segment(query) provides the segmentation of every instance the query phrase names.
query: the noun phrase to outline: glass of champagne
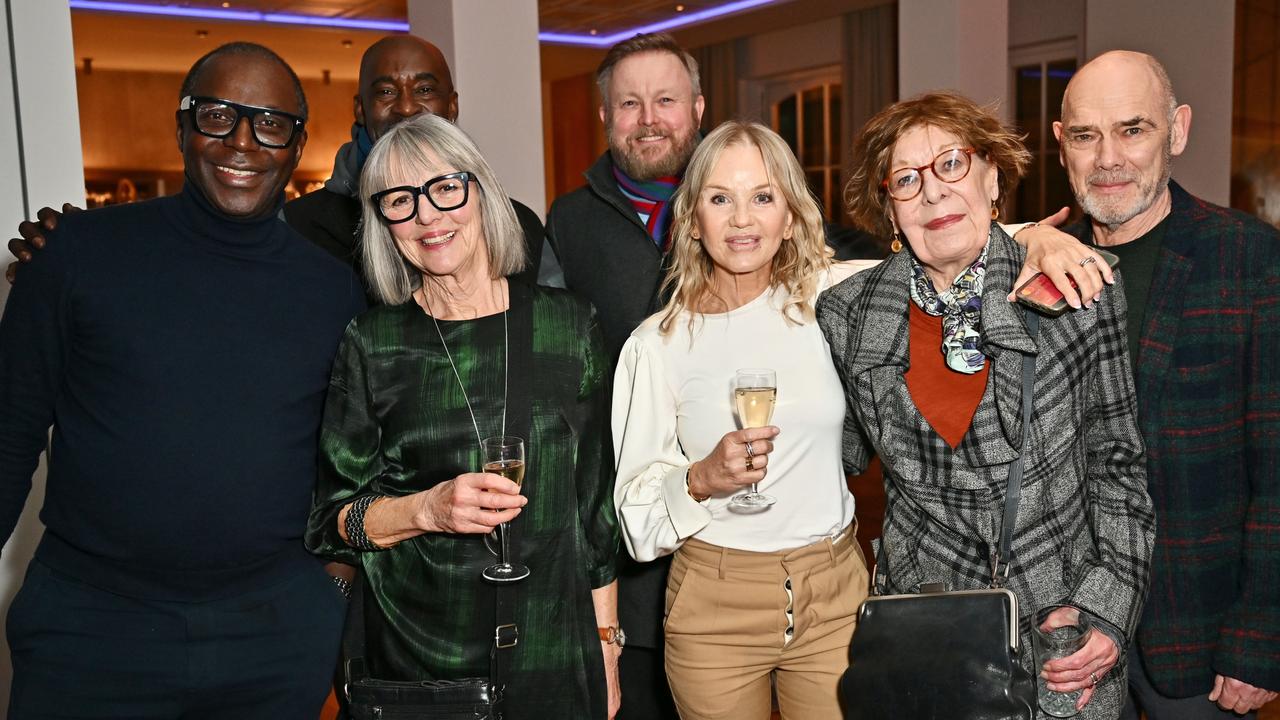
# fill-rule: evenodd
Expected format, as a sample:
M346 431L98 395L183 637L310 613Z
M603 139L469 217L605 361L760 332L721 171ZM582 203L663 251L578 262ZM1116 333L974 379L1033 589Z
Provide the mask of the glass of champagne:
M518 437L508 436L497 436L483 439L481 445L483 463L482 472L500 475L521 486L525 473L525 454L524 441ZM496 583L503 583L519 581L531 575L529 568L521 563L510 561L508 541L508 523L502 522L497 529L500 550L498 562L484 569L481 576L486 580Z
M769 425L776 401L776 373L772 369L737 369L734 381L734 393L737 415L742 428L757 428ZM775 498L758 492L757 485L753 483L749 492L733 497L728 505L731 511L747 514L758 513L766 510L775 503Z

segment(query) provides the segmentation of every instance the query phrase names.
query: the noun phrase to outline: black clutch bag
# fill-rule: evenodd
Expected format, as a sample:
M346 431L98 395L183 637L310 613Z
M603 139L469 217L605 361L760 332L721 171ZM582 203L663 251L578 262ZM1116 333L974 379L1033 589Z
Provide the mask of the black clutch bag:
M840 684L847 720L1033 720L1037 694L1032 676L1019 662L1018 603L1013 593L1006 589L894 595L869 598L862 606L851 646L851 664Z
M345 717L351 720L501 720L505 685L512 650L517 644L518 634L510 604L514 589L503 585L496 585L497 618L490 658L490 677L449 680L395 681L371 678L365 659L365 633L363 572L353 582L352 597L343 643L345 683L344 687Z
M845 720L1033 720L1037 704L1035 678L1021 663L1022 653L1030 650L1020 647L1018 601L1014 593L1003 587L1009 571L1012 537L1015 526L1029 430L1034 385L1035 355L1023 358L1022 415L1022 451L1010 466L999 546L993 558L990 589L945 592L941 584L925 584L919 594L872 596L862 604L850 649L850 666L839 682ZM1026 312L1029 333L1034 339L1038 330L1038 316Z
M349 716L353 720L373 720L399 718L422 720L497 720L501 718L502 687L494 684L487 678L471 678L452 681L431 680L416 682L387 681L370 678L363 667L363 661L355 663L349 661L347 665L348 683L346 689Z

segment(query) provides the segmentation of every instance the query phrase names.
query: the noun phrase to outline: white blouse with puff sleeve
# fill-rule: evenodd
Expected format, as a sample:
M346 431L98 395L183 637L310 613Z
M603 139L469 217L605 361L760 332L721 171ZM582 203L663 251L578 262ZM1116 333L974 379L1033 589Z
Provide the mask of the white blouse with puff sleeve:
M721 547L761 552L795 549L838 534L854 520L854 501L847 487L840 456L845 406L843 392L826 342L815 321L798 325L786 320L781 311L785 293L772 290L727 313L701 315L695 323L691 342L687 316L678 317L668 335L658 333L659 314L648 318L629 338L622 351L615 378L612 417L617 468L614 499L629 552L641 562L672 553L690 536ZM717 495L702 503L688 495L685 477L690 464L707 456L726 433L739 428L733 406L733 378L737 368L768 367L777 371L778 393L772 424L780 428L761 489L778 500L768 511L748 516L731 512L727 506L732 495ZM836 263L819 284L819 292L859 270L875 265L875 261Z

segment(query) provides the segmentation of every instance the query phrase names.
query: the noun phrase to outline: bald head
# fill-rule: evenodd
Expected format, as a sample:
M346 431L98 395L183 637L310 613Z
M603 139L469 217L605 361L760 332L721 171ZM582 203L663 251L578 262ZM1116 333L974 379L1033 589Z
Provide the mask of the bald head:
M1129 51L1113 51L1102 54L1083 66L1070 81L1064 95L1061 121L1053 124L1060 147L1060 157L1077 201L1095 224L1095 232L1114 233L1117 242L1126 242L1152 227L1168 213L1168 183L1173 158L1181 154L1186 146L1192 109L1177 104L1168 76L1161 64L1148 54Z
M1109 90L1121 92L1140 93L1157 100L1171 118L1177 107L1176 97L1167 72L1161 63L1149 54L1132 51L1116 50L1101 54L1080 68L1069 83L1063 98L1062 114L1066 116L1073 94L1081 94L1090 97Z
M377 41L364 53L360 68L359 92L355 99L355 121L363 125L375 141L397 123L425 112L439 115L452 122L456 121L458 113L457 94L454 89L450 69L440 49L424 39L411 35L392 35Z

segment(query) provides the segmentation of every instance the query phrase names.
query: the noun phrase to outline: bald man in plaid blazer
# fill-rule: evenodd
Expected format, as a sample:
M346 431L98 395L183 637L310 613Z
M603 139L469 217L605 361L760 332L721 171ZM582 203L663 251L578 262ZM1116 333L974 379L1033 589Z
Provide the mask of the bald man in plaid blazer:
M1177 103L1168 74L1152 56L1115 50L1086 63L1069 83L1055 132L1073 190L1088 218L1073 230L1084 243L1105 246L1120 257L1129 303L1140 428L1148 448L1148 484L1159 522L1148 601L1137 634L1130 678L1135 700L1150 720L1222 720L1259 709L1280 691L1280 232L1253 217L1197 199L1168 178L1172 161L1187 146L1192 109Z

